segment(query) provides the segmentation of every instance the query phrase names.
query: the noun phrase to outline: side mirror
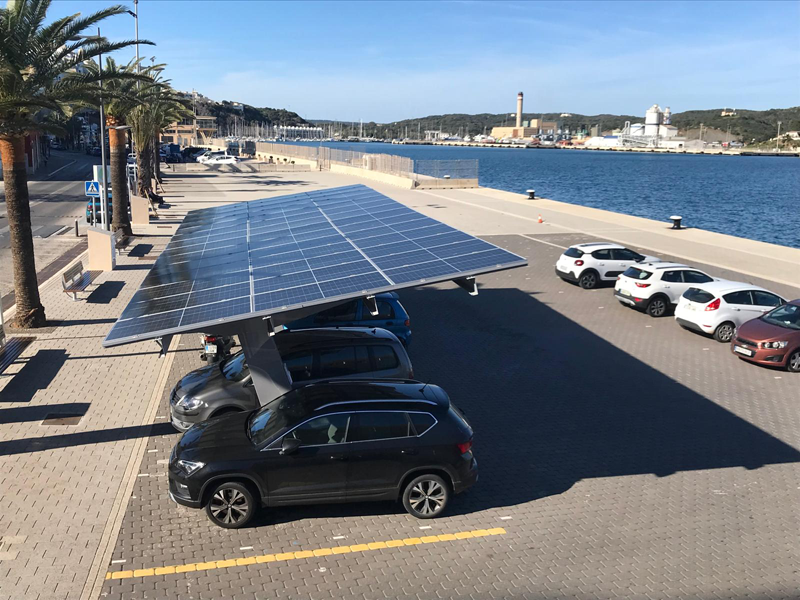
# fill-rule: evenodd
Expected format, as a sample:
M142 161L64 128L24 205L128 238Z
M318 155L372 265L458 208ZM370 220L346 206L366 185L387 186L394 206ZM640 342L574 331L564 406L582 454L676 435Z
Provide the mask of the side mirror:
M288 436L284 436L282 443L282 448L280 454L283 455L288 455L293 453L299 448L301 444L300 440Z

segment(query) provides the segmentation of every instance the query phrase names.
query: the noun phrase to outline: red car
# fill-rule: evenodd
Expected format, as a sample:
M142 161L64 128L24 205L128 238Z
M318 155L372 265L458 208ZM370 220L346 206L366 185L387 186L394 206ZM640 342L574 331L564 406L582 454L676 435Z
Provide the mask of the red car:
M731 342L731 351L740 358L761 365L783 367L794 373L800 373L800 299L782 305L755 319L746 322L738 328Z

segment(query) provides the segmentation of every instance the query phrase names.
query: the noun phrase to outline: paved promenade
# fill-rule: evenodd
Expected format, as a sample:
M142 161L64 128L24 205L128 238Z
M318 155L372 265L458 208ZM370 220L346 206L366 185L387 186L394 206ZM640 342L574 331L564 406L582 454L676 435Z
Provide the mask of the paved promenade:
M44 286L43 299L53 323L0 378L0 474L4 509L0 518L0 598L427 598L798 597L800 396L795 375L748 365L731 356L726 346L679 329L671 319L652 319L619 306L607 288L587 292L556 279L551 268L567 244L610 238L667 258L678 257L717 275L756 282L790 297L800 297L800 251L691 230L672 232L663 224L490 190L411 191L369 184L418 210L527 257L531 266L480 278L480 294L473 298L449 283L402 292L401 300L410 313L415 340L410 352L417 376L443 386L476 425L476 452L481 468L481 483L454 502L447 516L430 522L417 522L392 503L289 508L266 512L253 527L233 532L212 527L202 512L174 506L166 496L166 459L178 436L167 423L167 393L181 376L200 365L196 335L179 336L167 358L159 358L153 341L105 350L99 344L188 209L362 182L327 172L258 174L185 173L167 178L167 207L135 242L148 252L144 260L123 255L116 270L104 274L78 303L66 298L57 279ZM47 425L48 415L80 415L78 424Z

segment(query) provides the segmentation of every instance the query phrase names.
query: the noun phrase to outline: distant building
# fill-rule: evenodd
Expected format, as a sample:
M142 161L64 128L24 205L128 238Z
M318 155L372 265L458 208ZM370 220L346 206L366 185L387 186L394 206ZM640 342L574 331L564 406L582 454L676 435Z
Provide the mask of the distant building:
M516 118L514 127L507 127L505 126L492 128L491 136L497 140L504 139L529 139L537 135L555 135L561 130L562 126L561 122L551 121L544 121L541 119L533 119L529 121L522 121L523 107L523 93L519 92L517 96L517 110L514 115Z
M720 115L723 117L728 117L728 116L732 117L737 116L737 114L735 108L731 109L725 108L721 111Z
M198 116L196 118L196 131L195 128L195 118L188 118L171 124L162 133L161 138L161 142L166 143L175 143L184 146L188 146L198 144L205 144L216 135L216 117L210 116Z

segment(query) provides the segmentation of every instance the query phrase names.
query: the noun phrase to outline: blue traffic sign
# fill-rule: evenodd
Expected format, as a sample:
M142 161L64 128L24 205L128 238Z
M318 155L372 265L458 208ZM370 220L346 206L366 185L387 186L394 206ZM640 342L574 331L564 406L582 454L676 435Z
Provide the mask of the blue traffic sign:
M85 195L92 197L100 197L100 185L98 181L85 181Z

